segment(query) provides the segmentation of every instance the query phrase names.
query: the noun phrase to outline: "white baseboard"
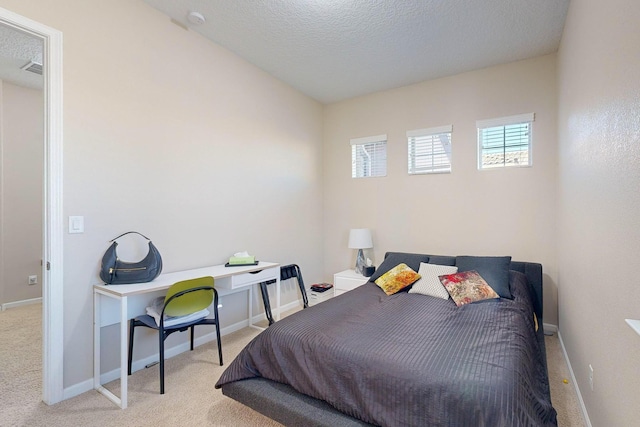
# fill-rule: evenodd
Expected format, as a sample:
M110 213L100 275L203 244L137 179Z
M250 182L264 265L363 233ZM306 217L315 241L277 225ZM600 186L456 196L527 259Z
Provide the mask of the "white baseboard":
M553 324L543 323L543 328L544 332L557 333L558 331L558 326Z
M69 387L64 388L63 393L63 401L74 397L93 389L93 378L81 382Z
M592 427L586 408L581 392L578 385L565 347L562 338L560 331L557 331L559 341L561 346L564 358L569 370L572 382L576 391L583 417L585 421L587 427Z
M26 305L41 303L42 303L42 299L43 298L40 297L36 298L18 301L6 303L0 305L0 311L4 311L8 309Z
M64 389L63 400L71 398L93 389L93 378L89 379ZM156 353L143 359L135 360L132 364L132 372L145 368L149 364L158 361L159 355ZM186 342L165 350L165 360L175 356L190 349L190 343ZM245 320L223 328L220 330L221 336L227 335L249 326L249 321ZM118 368L100 375L101 385L120 378L120 369ZM194 346L198 346L216 340L216 336L215 331L194 339ZM281 306L281 312L291 310L302 305L298 300ZM252 317L252 323L256 323L266 319L263 312Z

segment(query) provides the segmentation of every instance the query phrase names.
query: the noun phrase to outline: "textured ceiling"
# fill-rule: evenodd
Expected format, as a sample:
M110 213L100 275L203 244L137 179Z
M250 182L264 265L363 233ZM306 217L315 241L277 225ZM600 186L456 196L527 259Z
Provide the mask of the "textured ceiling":
M6 80L17 85L24 86L36 89L41 89L43 84L43 76L27 71L20 69L30 61L33 61L42 64L43 52L43 45L41 40L4 25L0 25L0 79Z
M234 52L267 72L323 103L330 103L378 91L402 86L426 80L555 52L560 42L569 0L143 0L148 4L195 31ZM206 22L198 27L189 23L186 17L191 10L205 15Z

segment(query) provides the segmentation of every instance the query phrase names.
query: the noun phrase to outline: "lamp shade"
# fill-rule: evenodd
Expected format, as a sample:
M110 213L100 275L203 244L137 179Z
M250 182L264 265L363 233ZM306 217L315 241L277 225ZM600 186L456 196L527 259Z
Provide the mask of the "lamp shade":
M350 230L348 247L352 249L359 249L372 248L373 246L371 233L370 229L352 229Z

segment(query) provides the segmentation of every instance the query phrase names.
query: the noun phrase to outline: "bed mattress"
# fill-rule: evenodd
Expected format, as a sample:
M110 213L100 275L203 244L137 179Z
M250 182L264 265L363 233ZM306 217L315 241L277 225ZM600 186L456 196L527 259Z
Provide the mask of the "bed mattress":
M232 382L259 377L288 385L300 393L326 402L341 413L370 424L386 426L547 426L556 425L556 414L550 402L543 333L536 330L532 300L534 296L523 274L512 271L509 276L513 299L493 299L457 307L453 301L417 294L402 292L389 296L371 282L341 296L296 313L272 325L248 344L227 369L216 384L216 389Z

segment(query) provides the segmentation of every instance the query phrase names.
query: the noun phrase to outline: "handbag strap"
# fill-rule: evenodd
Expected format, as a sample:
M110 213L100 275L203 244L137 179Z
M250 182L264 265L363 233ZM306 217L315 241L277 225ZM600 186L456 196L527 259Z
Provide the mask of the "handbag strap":
M137 234L141 236L147 240L151 241L151 239L136 231L129 231L124 233L109 241L109 242L113 242L119 238L131 233L133 233Z

